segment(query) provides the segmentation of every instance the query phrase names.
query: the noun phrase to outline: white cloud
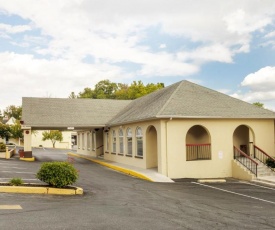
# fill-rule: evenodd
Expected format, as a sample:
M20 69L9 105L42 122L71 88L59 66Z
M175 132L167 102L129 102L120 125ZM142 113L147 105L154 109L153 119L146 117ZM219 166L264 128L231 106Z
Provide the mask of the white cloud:
M0 75L4 77L1 80L0 98L8 98L8 100L2 100L0 105L4 108L10 105L11 101L19 105L21 104L21 96L30 96L43 97L50 95L53 97L68 97L71 91L75 91L76 94L81 91L86 87L91 87L101 79L109 79L114 81L118 81L124 78L130 78L129 74L123 72L122 68L105 64L92 65L83 63L77 61L56 59L54 60L36 59L31 55L24 55L6 52L4 53L0 53Z
M251 103L258 102L264 103L265 107L271 109L271 110L275 110L275 104L274 106L275 96L275 90L274 92L275 84L275 67L267 66L255 72L250 74L245 77L241 84L242 88L243 87L249 88L247 92L243 93L241 91L233 94L231 96Z
M18 25L14 26L2 23L0 23L0 31L5 32L8 34L12 34L21 33L28 31L30 31L32 29L30 25Z
M246 86L253 90L254 91L274 91L275 85L275 67L267 66L255 72L250 74L245 77L241 84L242 86Z
M6 87L16 82L22 82L19 87L24 95L32 93L33 96L40 96L47 92L55 96L67 96L70 92L65 91L69 89L78 92L100 80L108 78L117 80L127 78L131 78L136 75L147 77L181 76L186 79L199 71L202 64L208 62L217 62L232 63L236 54L249 52L251 40L254 32L261 31L263 36L272 37L272 33L266 35L264 29L273 23L275 2L271 0L260 1L242 0L223 1L217 0L202 1L154 0L141 0L137 1L121 0L103 1L87 0L57 0L53 1L43 0L38 1L34 0L0 0L0 12L9 15L16 15L30 22L29 25L16 25L0 24L0 37L8 39L13 44L30 50L24 55L10 52L0 53L0 74L7 77L4 82ZM184 41L171 51L169 41L161 40L156 42L149 36L157 36L150 33L151 28L158 28L160 36L177 38L177 41ZM123 62L131 63L141 67L127 73L117 64ZM22 40L12 40L17 34L28 31L28 35L24 35ZM94 59L94 64L83 63L84 58L91 55ZM153 52L152 45L159 44L159 50ZM186 47L185 41L192 43L193 47ZM29 54L37 54L40 59ZM11 96L21 97L15 93Z

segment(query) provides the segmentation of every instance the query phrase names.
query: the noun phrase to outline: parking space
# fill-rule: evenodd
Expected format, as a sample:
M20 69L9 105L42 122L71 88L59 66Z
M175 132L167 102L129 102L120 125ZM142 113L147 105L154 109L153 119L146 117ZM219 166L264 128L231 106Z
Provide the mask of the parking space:
M153 183L128 176L83 159L75 159L73 163L79 171L80 177L76 185L82 187L86 193L82 196L56 196L13 194L0 194L0 205L19 205L23 209L13 210L0 210L0 217L1 229L36 229L39 225L39 229L275 229L275 223L274 213L275 207L275 192L274 188L228 179L226 183L215 183L201 184L191 179L173 183ZM67 160L67 156L64 151L57 152L53 150L48 152L39 150L41 153L33 152L40 161L34 162L24 162L15 160L5 161L0 161L0 177L11 177L9 166L22 173L23 177L34 179L32 173L36 172L42 162L49 160ZM5 214L13 215L7 219Z

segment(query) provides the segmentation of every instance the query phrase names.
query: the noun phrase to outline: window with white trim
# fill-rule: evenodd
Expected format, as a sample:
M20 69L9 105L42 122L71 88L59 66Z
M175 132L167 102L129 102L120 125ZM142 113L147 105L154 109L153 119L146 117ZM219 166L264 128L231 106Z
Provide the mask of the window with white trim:
M116 153L116 132L117 131L113 130L112 135L112 152Z
M123 130L121 129L119 129L119 151L120 153L124 153L124 143L123 138L124 140L123 135Z
M82 133L82 149L85 149L85 140L84 133Z
M92 135L92 149L94 152L95 148L95 144L96 140L95 139L95 134L96 134L93 130Z
M132 132L131 128L128 128L127 131L127 155L132 155Z
M106 150L109 151L109 132L106 132Z
M87 132L87 148L89 151L91 147L90 144L90 132Z
M140 157L143 157L143 139L142 130L139 126L136 130L136 155Z

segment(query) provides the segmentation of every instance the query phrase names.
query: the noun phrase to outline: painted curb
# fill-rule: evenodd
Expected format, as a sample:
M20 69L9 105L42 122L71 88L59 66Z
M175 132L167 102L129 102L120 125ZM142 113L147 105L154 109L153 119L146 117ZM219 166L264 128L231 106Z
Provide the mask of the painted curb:
M103 162L99 160L91 159L91 158L76 154L72 153L68 153L69 156L72 156L85 159L96 163L112 169L123 173L129 175L145 180L152 182L154 182L153 180L146 176L140 173L133 170L127 169L117 166L104 162Z
M0 186L0 193L15 193L34 194L41 194L60 195L82 195L83 193L83 189L79 187L74 187L63 189L59 188L45 187L41 187L15 186Z
M227 181L224 179L200 179L196 182L203 183L224 183Z
M35 161L35 157L31 157L33 158L19 158L20 160L30 162L34 162Z

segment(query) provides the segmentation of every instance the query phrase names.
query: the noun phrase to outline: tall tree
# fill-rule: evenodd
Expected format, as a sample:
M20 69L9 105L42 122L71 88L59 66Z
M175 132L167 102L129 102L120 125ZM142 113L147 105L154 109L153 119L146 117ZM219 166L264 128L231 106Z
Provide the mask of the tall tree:
M53 148L55 148L55 145L56 141L61 141L63 140L63 136L61 131L57 130L53 130L49 131L44 131L42 134L43 138L42 136L42 141L51 140L52 144L53 144Z
M4 115L8 117L9 118L13 117L17 120L21 120L22 114L22 106L19 106L11 105L7 107L4 111Z
M78 94L78 98L94 98L94 92L91 88L85 87L87 88L84 88L83 92L81 92Z

